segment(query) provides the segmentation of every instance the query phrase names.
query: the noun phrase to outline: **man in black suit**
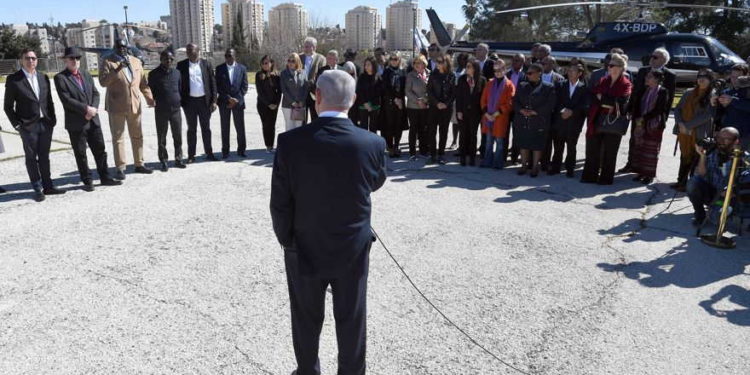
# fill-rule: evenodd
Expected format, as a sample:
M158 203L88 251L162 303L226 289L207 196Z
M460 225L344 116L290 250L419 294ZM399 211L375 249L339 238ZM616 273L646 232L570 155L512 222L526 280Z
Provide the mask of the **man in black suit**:
M67 47L64 56L66 69L56 75L54 79L57 92L63 106L65 114L65 127L69 134L79 172L85 191L92 192L94 188L89 169L86 151L88 146L94 156L100 180L102 185L109 186L122 185L121 181L115 180L110 177L107 165L107 156L98 110L100 96L92 78L87 71L80 70L81 51L75 47Z
M664 79L662 85L667 91L668 95L668 101L669 105L665 107L665 118L668 118L675 95L676 87L676 74L666 67L670 59L670 54L665 48L658 48L651 53L649 66L640 68L633 83L633 94L630 100L631 103L640 103L646 88L645 79L649 71L658 69L664 72ZM633 149L634 137L632 137L632 125L631 128L631 136L629 144L628 159L626 166L619 170L618 173L629 173L633 172L632 166L633 160Z
M27 170L34 192L34 199L38 202L45 200L45 195L63 194L65 191L54 188L51 177L49 155L51 145L53 129L56 123L56 117L52 97L50 80L47 76L37 71L37 57L34 51L29 49L24 49L21 54L22 69L7 77L4 101L4 110L11 124L19 133L22 139L24 150Z
M547 173L551 175L560 173L563 157L564 148L567 147L567 152L564 163L567 177L573 178L576 160L576 149L578 140L588 113L590 95L587 87L582 78L586 74L582 64L570 65L567 70L567 79L556 84L557 100L550 135L551 142L554 149L551 162Z
M218 103L221 121L222 151L222 156L225 160L229 156L230 140L230 125L231 119L233 116L237 137L238 147L237 152L239 156L245 157L246 143L244 116L245 102L244 97L248 90L247 71L246 67L236 61L236 53L235 49L231 48L225 52L225 63L218 66L216 70L216 78L218 94Z
M382 138L355 126L347 117L347 111L354 102L356 81L344 71L327 71L319 77L315 94L319 118L308 125L280 134L273 170L270 206L275 234L284 249L291 310L292 329L297 368L293 375L320 374L318 354L319 338L323 322L326 290L331 285L339 353L338 375L365 374L366 312L366 298L369 252L373 237L370 226L371 208L370 194L380 188L386 180L384 149L386 145Z
M182 83L180 72L173 68L174 56L171 51L167 50L160 53L160 66L149 73L148 78L148 84L151 89L155 102L155 119L157 132L158 154L161 166L161 171L168 172L168 153L166 147L166 141L167 133L171 127L175 156L175 167L183 169L187 167L182 161L182 117L180 112Z
M482 74L488 81L494 78L494 61L488 57L489 51L489 46L485 43L479 43L475 48L475 55L476 61L480 64L480 68L482 72ZM480 149L480 152L483 152L483 149Z
M217 161L213 154L211 142L210 117L217 107L217 101L218 95L213 68L207 60L200 58L199 47L192 43L186 46L187 59L179 62L177 68L181 75L181 101L188 125L187 135L188 147L188 164L195 162L198 122L200 122L202 140L207 160L212 161Z

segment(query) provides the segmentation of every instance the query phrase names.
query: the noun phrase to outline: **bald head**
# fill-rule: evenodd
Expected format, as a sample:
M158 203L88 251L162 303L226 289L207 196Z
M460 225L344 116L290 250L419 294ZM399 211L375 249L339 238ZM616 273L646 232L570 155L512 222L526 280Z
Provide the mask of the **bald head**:
M318 113L329 111L347 112L355 100L355 94L356 82L352 76L344 71L340 70L327 70L318 78L316 92L316 104Z

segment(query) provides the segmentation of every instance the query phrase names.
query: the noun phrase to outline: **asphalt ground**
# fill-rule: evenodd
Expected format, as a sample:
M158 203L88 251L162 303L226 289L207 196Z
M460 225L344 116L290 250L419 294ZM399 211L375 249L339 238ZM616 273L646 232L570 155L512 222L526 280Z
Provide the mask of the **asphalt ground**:
M656 182L646 187L631 180L631 175L618 176L613 186L585 185L563 176L517 177L514 167L501 171L449 165L425 166L423 161L389 160L389 180L373 197L373 226L403 268L431 302L478 343L504 361L528 374L750 374L750 236L740 237L736 251L717 250L700 243L690 222L692 208L685 196L667 188L675 179L679 158L672 156L674 137L666 133ZM130 174L122 187L99 187L92 193L82 191L57 98L59 125L55 128L52 159L53 179L67 193L36 204L31 198L20 142L4 116L0 120L7 153L0 155L0 185L9 190L0 199L0 374L288 374L294 367L288 297L282 254L271 228L269 202L272 155L264 153L254 91L249 91L246 115L249 157L191 164L187 169L143 175ZM379 243L371 251L368 299L368 372L374 374L519 374L479 348L431 307L410 284ZM336 341L329 297L320 353L323 374L336 373ZM156 137L153 109L144 110L145 157L150 166L156 166ZM213 149L220 150L219 115L212 115ZM101 111L109 160L113 164L107 114ZM583 162L584 139L580 138L578 175ZM621 147L618 167L624 164L627 147ZM280 115L277 130L285 128Z

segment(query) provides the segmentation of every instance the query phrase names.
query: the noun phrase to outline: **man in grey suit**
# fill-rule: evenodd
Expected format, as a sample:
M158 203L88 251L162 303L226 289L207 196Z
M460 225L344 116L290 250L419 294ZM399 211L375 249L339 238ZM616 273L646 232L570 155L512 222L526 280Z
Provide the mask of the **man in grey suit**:
M304 74L308 82L308 86L310 90L309 94L306 99L306 106L309 111L309 118L305 123L315 120L318 116L315 106L315 100L314 89L319 70L326 64L326 60L324 56L316 52L317 40L312 37L307 37L304 41L303 47L304 49L304 53L300 55L303 67Z

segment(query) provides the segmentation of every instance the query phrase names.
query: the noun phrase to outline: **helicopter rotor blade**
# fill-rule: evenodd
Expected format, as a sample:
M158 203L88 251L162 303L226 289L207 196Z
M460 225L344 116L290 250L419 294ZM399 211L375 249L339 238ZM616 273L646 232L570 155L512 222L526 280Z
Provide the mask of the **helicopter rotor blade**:
M607 1L594 1L590 2L575 2L555 4L535 6L531 7L519 8L502 10L493 12L496 14L499 14L517 12L523 12L532 10L545 9L559 7L571 6L582 5L627 5L622 3Z
M662 4L653 4L656 5L660 5L660 7L679 8L694 8L710 10L727 10L743 12L750 12L750 8L729 7L719 6L705 5L689 4L667 3Z

